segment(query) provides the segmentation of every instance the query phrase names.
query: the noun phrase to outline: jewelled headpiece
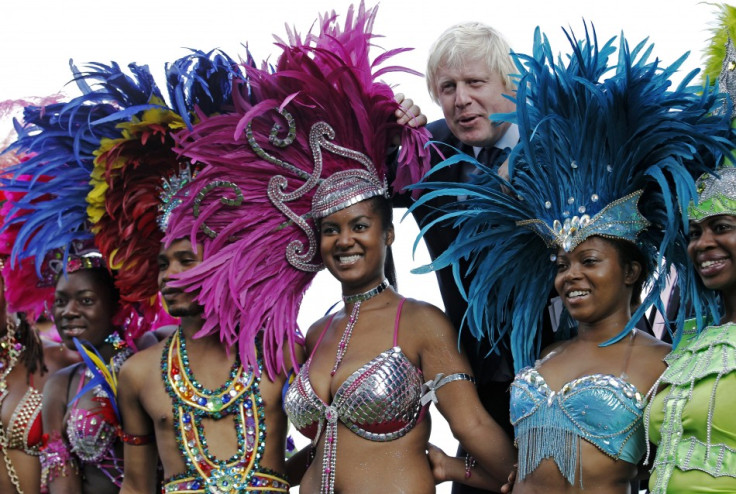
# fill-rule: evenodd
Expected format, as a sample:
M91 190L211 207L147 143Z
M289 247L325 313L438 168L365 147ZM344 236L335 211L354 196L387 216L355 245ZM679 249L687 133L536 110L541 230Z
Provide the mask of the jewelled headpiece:
M618 238L632 242L636 242L637 235L650 224L641 214L638 209L638 202L643 191L637 191L623 198L611 202L592 217L587 212L586 206L579 206L577 211L580 215L567 213L563 221L555 219L550 227L544 220L538 219L517 221L517 225L532 229L544 239L548 247L557 247L569 252L573 251L577 246L591 236L600 236ZM598 202L598 196L594 193L591 198L592 203ZM572 208L575 204L574 198L569 198L568 203Z
M218 52L195 52L171 65L167 80L174 109L167 106L147 67L130 63L127 74L114 62L109 65L91 63L82 71L72 64L74 79L83 95L68 102L25 108L23 125L18 124L19 134L11 149L29 158L9 169L9 176L2 181L2 188L15 195L3 232L16 227L17 237L13 247L13 260L35 258L36 270L49 283L60 269L68 269L67 258L75 242L94 241L102 257L73 257L73 267L95 264L106 258L108 268L118 270L114 281L121 295L121 309L115 319L125 326L125 338L131 340L155 324L164 323L165 317L157 298L157 255L163 234L157 229L156 218L161 177L179 168L179 158L172 150L174 142L171 135L197 119L197 111L219 111L230 102L230 78L238 72L236 63ZM203 87L209 80L218 80L218 89Z
M179 168L179 172L169 177L163 177L161 186L160 201L158 208L157 222L161 232L165 233L167 229L172 211L182 203L182 199L178 195L193 179L193 174L191 170L191 166L187 164Z
M336 172L321 183L314 194L312 202L312 216L316 219L321 219L350 206L374 197L387 195L388 186L379 180L377 176L366 170L348 170L344 172Z
M692 203L688 210L689 218L699 222L712 216L721 215L732 215L736 216L736 168L732 167L724 167L719 169L714 173L709 173L705 174L699 178L696 184L698 195L698 201L697 205Z
M60 250L53 251L47 255L42 272L43 278L38 286L54 286L61 276L87 269L106 268L107 264L99 250L95 248L91 241L76 241L72 242L67 252Z
M476 338L488 337L495 346L509 333L516 371L533 363L540 353L540 325L556 273L555 259L559 248L569 252L592 235L634 242L648 260L652 287L623 332L605 344L620 340L652 304L661 304L659 293L666 281L670 266L686 266L685 213L689 201L695 196L695 176L714 168L718 158L729 150L731 135L727 119L712 112L724 102L712 89L686 86L695 74L690 74L684 83L672 90L670 78L685 59L663 69L657 60L649 61L650 49L644 42L631 49L622 37L616 57L615 37L600 47L594 31L587 28L582 42L569 33L571 55L555 58L547 39L536 29L533 55L513 54L519 72L516 113L502 116L519 125L520 141L509 157L509 181L498 176L495 171L469 158L480 170L472 184L427 182L420 185L432 191L423 195L413 207L417 207L437 197L467 195L465 202L446 207L444 219L458 227L457 238L441 256L419 272L451 266L459 287L469 303L464 322Z
M203 168L187 188L188 195L172 214L166 243L185 237L203 247L203 263L181 275L174 284L197 293L197 299L204 308L205 325L201 334L219 333L225 344L238 342L242 360L252 365L256 362L253 340L262 337L266 368L270 375L281 368L285 344L292 348L298 337L296 319L302 295L322 265L317 246L316 219L363 199L386 194L386 152L393 138L399 135L401 143L394 190L419 179L428 167L427 131L397 124L394 114L398 107L391 87L377 79L388 71L404 69L381 66L394 54L404 50L394 50L371 61L369 57L376 8L367 10L362 6L347 13L344 28L337 23L335 12L319 19L319 34L291 35L288 42L279 41L283 51L274 70L246 68L249 83L234 95L235 112L202 119L191 131L180 134L178 149L182 155Z
M724 58L721 71L718 78L719 88L722 92L727 92L730 98L730 108L725 101L721 111L728 112L732 115L736 112L736 49L733 40L729 35L726 45L726 55Z

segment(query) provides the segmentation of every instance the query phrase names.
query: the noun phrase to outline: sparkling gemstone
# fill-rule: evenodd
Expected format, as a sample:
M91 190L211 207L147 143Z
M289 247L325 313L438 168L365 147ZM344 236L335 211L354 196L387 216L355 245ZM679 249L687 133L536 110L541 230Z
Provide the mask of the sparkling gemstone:
M569 236L565 238L563 242L563 249L567 252L569 252L571 250L572 244L572 240Z
M546 209L551 209L552 205L553 204L549 201L546 201L545 204L544 203Z

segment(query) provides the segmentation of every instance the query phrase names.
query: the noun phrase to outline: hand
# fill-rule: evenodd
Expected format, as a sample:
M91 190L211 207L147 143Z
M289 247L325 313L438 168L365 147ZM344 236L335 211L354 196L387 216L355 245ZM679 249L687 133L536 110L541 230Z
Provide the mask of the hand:
M500 167L499 167L497 172L499 176L508 181L510 179L509 172L508 167L509 169L509 159L507 158Z
M427 455L435 482L435 484L438 484L448 480L446 472L445 463L449 457L438 447L428 442Z
M501 494L508 494L512 492L515 481L517 476L517 472L518 464L515 464L513 469L508 476L507 483L501 487Z
M406 98L403 93L396 93L395 98L396 102L400 104L400 108L396 110L395 115L399 124L403 125L407 125L411 127L420 127L426 125L428 121L427 117L421 111L420 107L414 104L413 100Z

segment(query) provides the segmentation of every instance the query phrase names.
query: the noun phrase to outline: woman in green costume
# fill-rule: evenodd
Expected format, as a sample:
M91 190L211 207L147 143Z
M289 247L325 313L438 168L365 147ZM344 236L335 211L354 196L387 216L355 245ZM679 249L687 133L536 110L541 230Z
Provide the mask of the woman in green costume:
M658 446L649 485L651 493L736 493L736 370L736 168L730 167L719 171L720 179L713 176L702 177L698 185L700 203L690 208L690 237L688 252L695 269L705 287L720 293L723 315L720 325L708 326L698 333L694 319L687 322L676 349L665 359L669 366L659 381L659 392L652 401L648 411L650 440Z
M695 320L688 321L675 340L675 350L665 359L669 367L658 381L654 397L645 416L651 442L658 446L649 485L651 493L736 493L736 168L729 166L721 169L717 176L705 175L697 182L699 203L690 207L689 242L688 253L697 278L691 286L697 287L703 299L718 300L721 314L720 325L697 324ZM736 8L724 5L721 12L722 30L716 31L712 46L721 49L717 60L723 60L719 88L730 93L733 103L736 99L736 52L728 34L736 25ZM733 111L733 106L723 111Z

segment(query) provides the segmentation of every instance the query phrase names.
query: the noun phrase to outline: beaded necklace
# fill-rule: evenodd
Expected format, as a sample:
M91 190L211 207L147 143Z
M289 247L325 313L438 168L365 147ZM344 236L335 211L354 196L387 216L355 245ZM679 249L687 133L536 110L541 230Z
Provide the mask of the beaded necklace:
M172 400L177 444L187 464L187 490L221 493L243 492L249 484L254 472L258 470L265 445L265 418L259 388L260 379L251 369L245 370L237 356L227 381L216 390L209 390L195 380L190 368L184 336L181 327L169 338L168 345L162 355L162 369L165 388ZM237 441L237 452L229 459L219 460L209 453L202 420L206 418L218 420L229 415L234 415Z
M331 371L331 376L334 376L345 355L354 327L357 322L362 302L374 297L382 292L391 285L385 278L379 285L365 292L353 295L343 296L343 301L346 305L350 303L354 304L353 308L350 315L348 323L339 342L335 362Z

